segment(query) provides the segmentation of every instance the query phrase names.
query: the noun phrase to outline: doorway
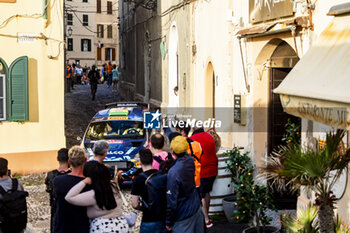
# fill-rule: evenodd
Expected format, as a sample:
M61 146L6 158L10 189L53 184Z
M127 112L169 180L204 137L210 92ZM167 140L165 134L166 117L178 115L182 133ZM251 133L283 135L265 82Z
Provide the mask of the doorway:
M211 118L215 118L215 73L213 65L211 62L209 62L206 70L205 85L205 94L204 92L205 98L204 97L205 105L206 118L208 119Z
M292 69L299 59L294 50L287 42L281 40L281 43L277 46L268 62L270 67L269 66L268 105L268 146L267 150L269 155L281 145L285 145L287 143L282 140L286 134L286 125L288 121L295 124L296 126L301 125L301 118L290 115L284 112L279 95L274 93L272 91L280 85L280 84ZM277 191L277 187L271 184L269 184L277 209L295 209L297 201L298 193L291 194L290 192L283 192Z

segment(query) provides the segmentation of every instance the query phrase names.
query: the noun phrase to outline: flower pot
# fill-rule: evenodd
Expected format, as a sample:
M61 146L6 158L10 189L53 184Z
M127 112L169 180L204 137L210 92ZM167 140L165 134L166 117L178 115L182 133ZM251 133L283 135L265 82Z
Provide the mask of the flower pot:
M234 211L234 210L239 209L235 205L237 199L236 196L232 196L225 198L222 200L222 204L225 215L228 221L234 223L232 222L236 222L232 218Z
M271 226L260 226L259 229L260 233L275 233L279 232L279 229L277 227ZM245 229L244 229L242 233L257 233L257 229L254 227L249 227Z

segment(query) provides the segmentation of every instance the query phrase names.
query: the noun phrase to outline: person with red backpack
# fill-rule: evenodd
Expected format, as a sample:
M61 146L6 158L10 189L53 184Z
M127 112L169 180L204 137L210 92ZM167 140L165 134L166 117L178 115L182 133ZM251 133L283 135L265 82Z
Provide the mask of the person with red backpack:
M151 135L151 144L150 148L153 154L153 161L152 165L153 169L159 170L163 167L165 162L168 160L173 161L174 159L172 155L168 152L164 151L163 148L165 144L165 139L163 135L159 133L158 133Z

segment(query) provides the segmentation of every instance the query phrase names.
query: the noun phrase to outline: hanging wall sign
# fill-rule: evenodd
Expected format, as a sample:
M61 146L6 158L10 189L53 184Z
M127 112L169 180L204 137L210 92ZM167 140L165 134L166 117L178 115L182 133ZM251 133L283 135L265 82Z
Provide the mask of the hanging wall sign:
M265 21L273 19L277 19L283 17L291 16L294 14L293 9L293 2L289 0L249 0L249 14L250 22L252 23L256 23Z
M234 95L234 123L239 123L240 125L241 121L241 95Z

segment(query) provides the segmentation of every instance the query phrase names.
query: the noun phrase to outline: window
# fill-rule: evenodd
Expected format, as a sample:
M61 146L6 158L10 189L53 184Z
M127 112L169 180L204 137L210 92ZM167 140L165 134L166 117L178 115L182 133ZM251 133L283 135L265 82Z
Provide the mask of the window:
M104 36L104 25L102 25L98 24L97 27L97 37L99 38L103 38Z
M81 51L85 52L90 51L91 51L91 40L89 39L81 39Z
M68 38L68 46L67 47L68 51L73 51L73 38Z
M88 0L82 0L82 2L88 2Z
M96 6L97 6L96 12L99 13L101 13L101 0L97 0Z
M107 28L107 38L113 38L112 29L112 25L108 25Z
M102 60L102 49L99 47L97 47L97 60L100 61Z
M106 48L105 51L105 60L108 61L114 61L115 59L115 48Z
M4 61L0 59L0 120L2 121L6 120L11 121L25 121L29 120L29 113L28 108L29 104L28 99L28 57L22 56L24 57L17 58L11 65L9 69Z
M107 14L112 14L112 2L111 1L107 1Z
M67 25L73 25L73 15L68 13L67 16Z
M88 15L83 15L83 26L88 26Z

